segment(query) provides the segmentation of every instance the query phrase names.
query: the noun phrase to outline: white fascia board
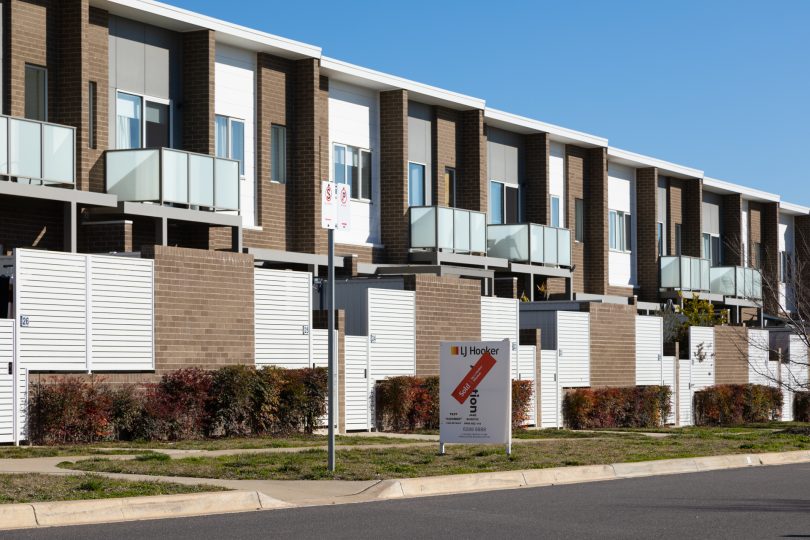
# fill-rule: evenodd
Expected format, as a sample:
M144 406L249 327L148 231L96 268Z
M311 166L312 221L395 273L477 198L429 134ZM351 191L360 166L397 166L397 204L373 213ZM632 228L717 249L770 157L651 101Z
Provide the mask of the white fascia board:
M810 214L810 208L808 207L783 201L780 201L780 211L783 213L793 215L806 215Z
M710 191L718 191L722 193L739 193L746 199L761 202L780 202L780 196L775 194L713 178L708 177L704 177L703 182L704 187L710 188Z
M641 167L655 167L662 171L668 176L673 176L681 178L688 178L699 179L704 177L704 171L680 165L655 158L612 147L608 147L608 157L615 161L638 168Z
M443 105L458 109L485 109L485 100L465 95L414 81L392 75L324 56L321 60L321 69L325 75L335 79L380 91L402 89L409 91L409 96L418 101L433 105Z
M209 29L216 32L217 40L252 50L273 53L292 58L321 58L321 48L220 20L153 0L91 0L91 5L105 9L113 14L136 19L148 23L178 31L187 31L195 29Z
M485 119L488 125L511 131L522 133L536 133L541 132L548 133L552 140L573 144L579 144L587 146L608 147L608 139L570 129L487 107L485 111Z

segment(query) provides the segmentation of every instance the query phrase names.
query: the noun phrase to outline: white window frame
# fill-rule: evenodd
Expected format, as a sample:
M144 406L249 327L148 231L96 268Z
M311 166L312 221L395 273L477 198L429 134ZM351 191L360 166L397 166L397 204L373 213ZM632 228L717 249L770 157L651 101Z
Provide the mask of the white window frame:
M701 249L703 258L711 262L712 260L714 240L717 239L718 252L716 257L717 265L718 267L723 265L722 256L723 255L722 248L722 243L720 239L720 235L718 234L704 232L702 235L702 242ZM706 240L708 236L708 243L709 249L707 254L706 250Z
M448 177L452 176L452 190L448 185L444 186L448 193L449 199L447 203L449 207L455 208L457 204L457 169L454 167L445 167L445 182L447 185Z
M498 184L501 186L502 194L502 205L501 209L503 222L499 224L510 224L506 222L507 212L506 206L507 202L506 189L508 188L517 190L516 224L524 223L523 222L522 200L524 192L520 184L516 184L499 180L489 180L490 184ZM491 220L492 215L488 215L488 223L494 224ZM490 187L488 186L487 195L489 199L490 190L489 192ZM491 210L491 202L487 202L489 206L488 210Z
M138 148L142 149L146 148L145 144L146 130L146 101L168 106L169 114L168 122L169 126L169 148L172 148L174 138L173 123L173 117L174 113L173 102L169 99L159 98L136 92L126 90L116 89L116 103L115 118L117 123L118 112L117 108L118 98L118 94L125 94L140 98L141 102L141 128L140 132L141 138ZM118 142L116 139L115 145L118 149ZM116 138L117 140L117 127L116 129Z
M553 194L550 198L550 226L557 228L560 228L562 225L562 206L561 197ZM557 206L557 224L554 223L554 204L556 200Z
M216 146L216 117L226 118L227 124L226 135L227 139L226 143L227 153L226 159L237 161L233 156L232 135L231 137L233 121L242 123L243 129L243 151L244 155L242 159L242 169L245 169L239 172L240 180L245 180L246 166L247 145L246 143L247 139L246 120L238 117L234 117L222 114L215 114L214 134L215 136L215 148ZM214 153L216 156L216 148Z
M608 222L609 234L609 250L614 252L625 253L632 253L632 245L628 246L628 235L632 235L632 213L611 209L608 214L609 224ZM614 246L612 240L610 233L611 226L615 229L616 242ZM627 226L628 220L630 224L629 231Z
M358 179L359 183L358 190L360 197L351 197L352 200L365 202L373 204L372 195L373 177L370 178L369 185L369 190L368 197L364 197L362 191L362 184L363 164L362 153L365 152L370 155L370 161L373 175L373 154L370 149L333 141L332 146L332 157L330 169L330 177L333 182L337 182L334 177L335 157L335 148L339 147L344 149L344 157L348 158L349 154L348 149L351 148L358 151L360 157L358 165ZM348 172L349 163L347 158L344 164L344 177L347 181L347 184L350 188L350 192L353 191Z

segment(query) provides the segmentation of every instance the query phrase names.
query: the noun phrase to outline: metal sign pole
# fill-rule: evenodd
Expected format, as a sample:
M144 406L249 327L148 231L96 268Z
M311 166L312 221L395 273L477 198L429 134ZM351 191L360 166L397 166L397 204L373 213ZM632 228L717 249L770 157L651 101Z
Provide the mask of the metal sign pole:
M335 440L336 402L335 397L336 387L335 380L336 376L334 331L335 327L335 315L334 311L335 301L335 280L334 257L334 229L330 228L328 232L328 352L328 465L328 471L335 471L336 464L335 455Z

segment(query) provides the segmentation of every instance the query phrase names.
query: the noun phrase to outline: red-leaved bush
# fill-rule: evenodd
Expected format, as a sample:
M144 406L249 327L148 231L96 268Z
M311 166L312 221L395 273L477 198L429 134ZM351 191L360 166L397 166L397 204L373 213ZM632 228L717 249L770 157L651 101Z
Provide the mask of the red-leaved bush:
M749 384L729 385L717 385L695 392L694 399L694 413L696 425L734 425L757 422L765 422L781 418L782 400L781 389L761 385Z
M671 410L670 399L672 394L668 386L611 387L596 389L583 388L568 391L563 400L563 417L565 426L572 429L583 429L625 427L657 427L664 423Z

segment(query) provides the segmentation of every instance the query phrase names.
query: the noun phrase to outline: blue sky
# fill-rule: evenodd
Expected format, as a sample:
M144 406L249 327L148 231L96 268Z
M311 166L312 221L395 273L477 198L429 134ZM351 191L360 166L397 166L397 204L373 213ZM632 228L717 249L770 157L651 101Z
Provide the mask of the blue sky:
M810 1L680 0L676 2L575 0L548 2L413 0L406 3L371 1L326 2L318 0L288 2L249 0L168 0L174 5L322 47L325 55L484 99L489 106L609 138L610 145L705 170L708 176L782 194L784 200L810 206L810 55Z

